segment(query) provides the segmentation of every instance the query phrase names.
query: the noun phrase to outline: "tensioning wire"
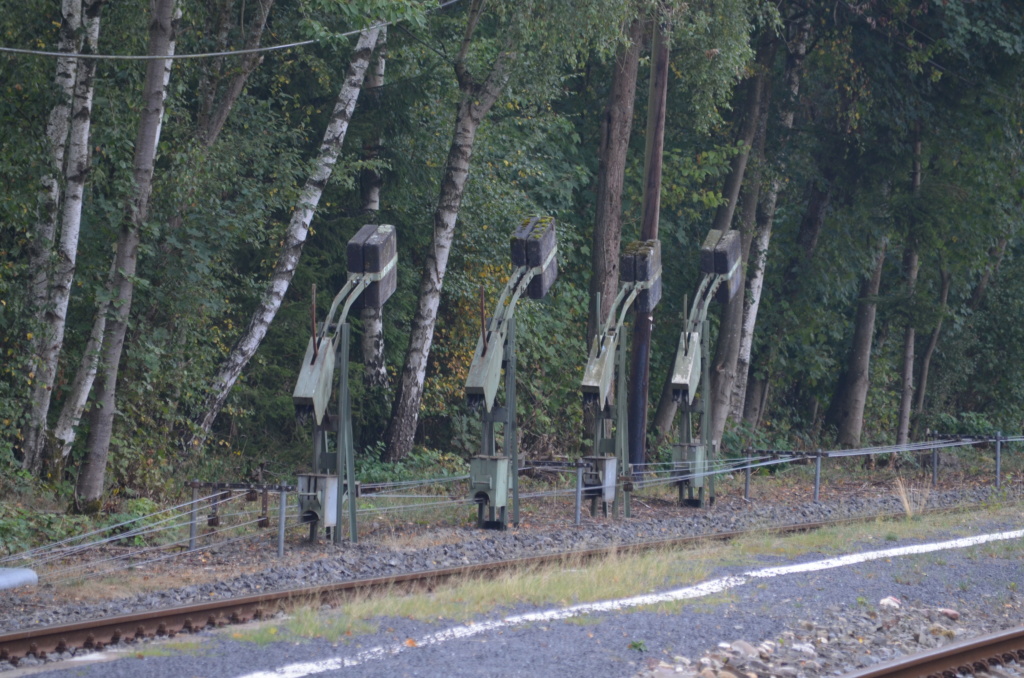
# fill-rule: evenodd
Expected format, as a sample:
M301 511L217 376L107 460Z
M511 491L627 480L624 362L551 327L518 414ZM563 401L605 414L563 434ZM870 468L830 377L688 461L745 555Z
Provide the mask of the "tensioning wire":
M36 56L101 60L119 60L138 61L195 59L237 56L283 50L306 46L320 42L322 39L311 39L292 43L262 47L216 52L164 55L110 55L24 49L20 48L0 47L0 52ZM332 37L341 38L359 34L365 31L389 26L394 22L378 22L363 29L359 29L337 34ZM436 11L457 3L461 0L447 0L430 11Z
M34 554L55 549L61 546L87 538L108 533L113 529L125 526L141 520L173 511L218 497L223 493L218 493L193 501L189 501L159 511L121 522L96 529L83 535L78 535L49 544L13 554L0 558L0 562L7 562L13 560L20 560L31 559ZM118 539L124 539L123 535ZM87 547L93 544L89 543Z

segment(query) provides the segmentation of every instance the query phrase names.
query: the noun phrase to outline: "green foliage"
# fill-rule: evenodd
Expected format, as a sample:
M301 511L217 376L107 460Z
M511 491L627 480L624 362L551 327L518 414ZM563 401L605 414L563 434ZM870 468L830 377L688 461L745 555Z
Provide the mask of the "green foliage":
M468 474L468 465L465 459L458 455L447 452L418 447L405 459L399 462L387 463L379 461L383 451L379 446L376 450L362 456L356 456L356 474L362 483L383 483L435 478L448 478Z

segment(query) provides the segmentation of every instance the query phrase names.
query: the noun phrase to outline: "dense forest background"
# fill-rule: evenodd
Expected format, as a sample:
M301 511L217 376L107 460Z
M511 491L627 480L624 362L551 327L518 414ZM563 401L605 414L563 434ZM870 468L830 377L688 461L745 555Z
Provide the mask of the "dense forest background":
M737 228L743 236L744 293L712 313L714 436L728 455L748 446L799 449L917 440L931 431L954 433L1018 432L1024 418L1024 6L1010 0L661 0L209 0L3 2L0 15L0 473L95 511L112 498L179 493L183 479L247 479L265 462L267 478L287 479L309 462L310 430L296 421L291 394L309 333L312 289L322 310L346 280L345 243L364 223L393 223L399 238L399 290L381 311L356 313L351 379L358 454L364 471L423 461L453 465L477 452L480 423L464 404L463 386L479 328L481 285L490 309L511 272L508 237L523 216L552 215L558 222L560 278L545 300L521 303L517 315L520 450L528 458L585 450L580 381L596 317L592 293L615 288L619 247L641 237L646 159L656 152L663 161L658 228L664 263L665 296L655 311L650 364L649 455L671 441L674 409L662 393L686 312L684 300L697 290L700 245L711 228ZM667 59L663 144L654 143L652 72Z

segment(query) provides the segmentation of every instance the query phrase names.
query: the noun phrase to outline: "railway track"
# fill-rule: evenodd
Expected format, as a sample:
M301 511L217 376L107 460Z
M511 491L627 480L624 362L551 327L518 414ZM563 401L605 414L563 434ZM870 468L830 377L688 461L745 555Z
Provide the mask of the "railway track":
M162 609L144 611L111 617L30 629L0 635L0 660L16 665L27 655L44 661L51 655L74 655L81 651L98 651L113 645L128 645L145 639L172 638L179 634L243 623L272 616L292 602L313 601L334 602L354 593L399 586L412 590L431 586L446 579L490 573L507 569L556 564L572 557L573 561L598 558L614 553L636 553L650 550L683 547L710 540L724 541L751 534L749 529L703 535L671 538L626 545L556 553L346 581L333 584L294 588ZM840 520L811 522L778 527L768 531L777 534L795 533L831 526L895 517L899 514L881 514ZM932 513L943 513L949 510L939 509Z
M189 633L270 617L292 601L335 600L355 592L398 586L411 588L426 586L455 577L476 575L508 569L559 563L568 558L585 560L607 556L612 553L635 553L657 549L681 547L711 540L725 541L750 534L748 530L667 539L581 551L572 551L371 578L352 580L324 586L295 588L165 609L146 611L106 618L30 629L0 635L0 659L17 666L22 657L31 655L44 661L50 654L101 650L111 645L161 637L171 638L182 633ZM855 520L802 523L771 530L778 534L806 531Z
M903 657L876 665L847 675L846 678L955 678L959 676L1024 676L1024 626L1013 629L958 642L926 652Z

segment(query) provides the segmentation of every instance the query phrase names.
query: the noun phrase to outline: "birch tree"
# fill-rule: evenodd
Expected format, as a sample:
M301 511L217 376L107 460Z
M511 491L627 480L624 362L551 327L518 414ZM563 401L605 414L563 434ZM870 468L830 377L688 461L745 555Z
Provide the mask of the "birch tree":
M483 121L512 80L524 90L549 90L549 82L565 61L574 61L591 48L607 49L617 44L621 29L633 12L630 3L614 0L471 0L452 65L460 96L454 120L451 144L445 161L439 195L433 213L433 238L420 282L419 299L385 437L386 460L399 461L411 452L416 432L426 373L448 260L469 175L475 140ZM573 17L572 25L566 25L565 17Z
M361 344L364 367L363 376L365 385L372 391L382 391L389 386L389 378L385 362L382 308L367 305L361 310L362 335ZM380 209L383 178L380 171L374 167L370 167L361 172L361 212L369 218L379 213ZM366 78L365 88L379 101L384 83L386 55L387 27L382 27L378 40L373 64ZM379 137L364 150L364 161L378 161L383 140Z
M142 228L149 217L149 203L152 192L154 168L171 70L172 58L157 58L148 61L143 88L143 105L134 149L133 168L134 189L120 227L112 277L108 282L108 290L112 295L107 333L104 337L99 368L101 379L95 391L95 404L90 413L90 427L85 458L82 464L76 486L76 504L81 511L92 512L99 510L105 480L107 460L116 410L117 376L131 309ZM148 55L155 57L170 57L174 55L176 22L181 13L174 0L150 0L150 29Z
M223 362L211 386L202 411L195 421L198 430L190 437L187 447L196 447L204 441L242 371L257 350L279 309L297 268L313 217L336 164L361 90L369 63L381 30L379 25L360 31L345 78L339 92L312 171L305 183L293 211L274 270L268 282L261 300L245 330Z
M98 303L85 348L57 420L47 441L49 448L45 456L58 462L67 458L77 437L77 430L90 395L98 369L100 352L105 334L108 315L108 301L103 297ZM226 68L226 57L218 57L204 74L199 87L201 98L197 126L197 133L201 148L208 149L214 145L253 72L261 61L260 53L249 53L240 57L240 62L236 68ZM274 0L260 0L245 36L244 49L250 50L259 47ZM227 33L235 18L230 10L232 3L226 0L218 6L215 22L208 30L215 31L218 37L217 51L228 51ZM172 218L168 230L173 231L181 226L189 210L188 204L181 204ZM95 62L85 61L85 67L94 66ZM113 279L114 271L107 278Z
M43 176L42 218L30 256L33 275L29 304L35 308L39 332L33 351L36 360L35 373L31 394L31 412L23 446L23 467L37 473L43 460L47 433L48 417L58 363L63 346L67 313L77 254L84 188L88 170L91 116L96 60L62 57L58 61L56 81L61 91L60 99L51 112L47 133L54 173ZM99 37L101 0L66 0L62 7L63 18L60 34L59 50L95 52ZM54 241L59 228L59 243Z

